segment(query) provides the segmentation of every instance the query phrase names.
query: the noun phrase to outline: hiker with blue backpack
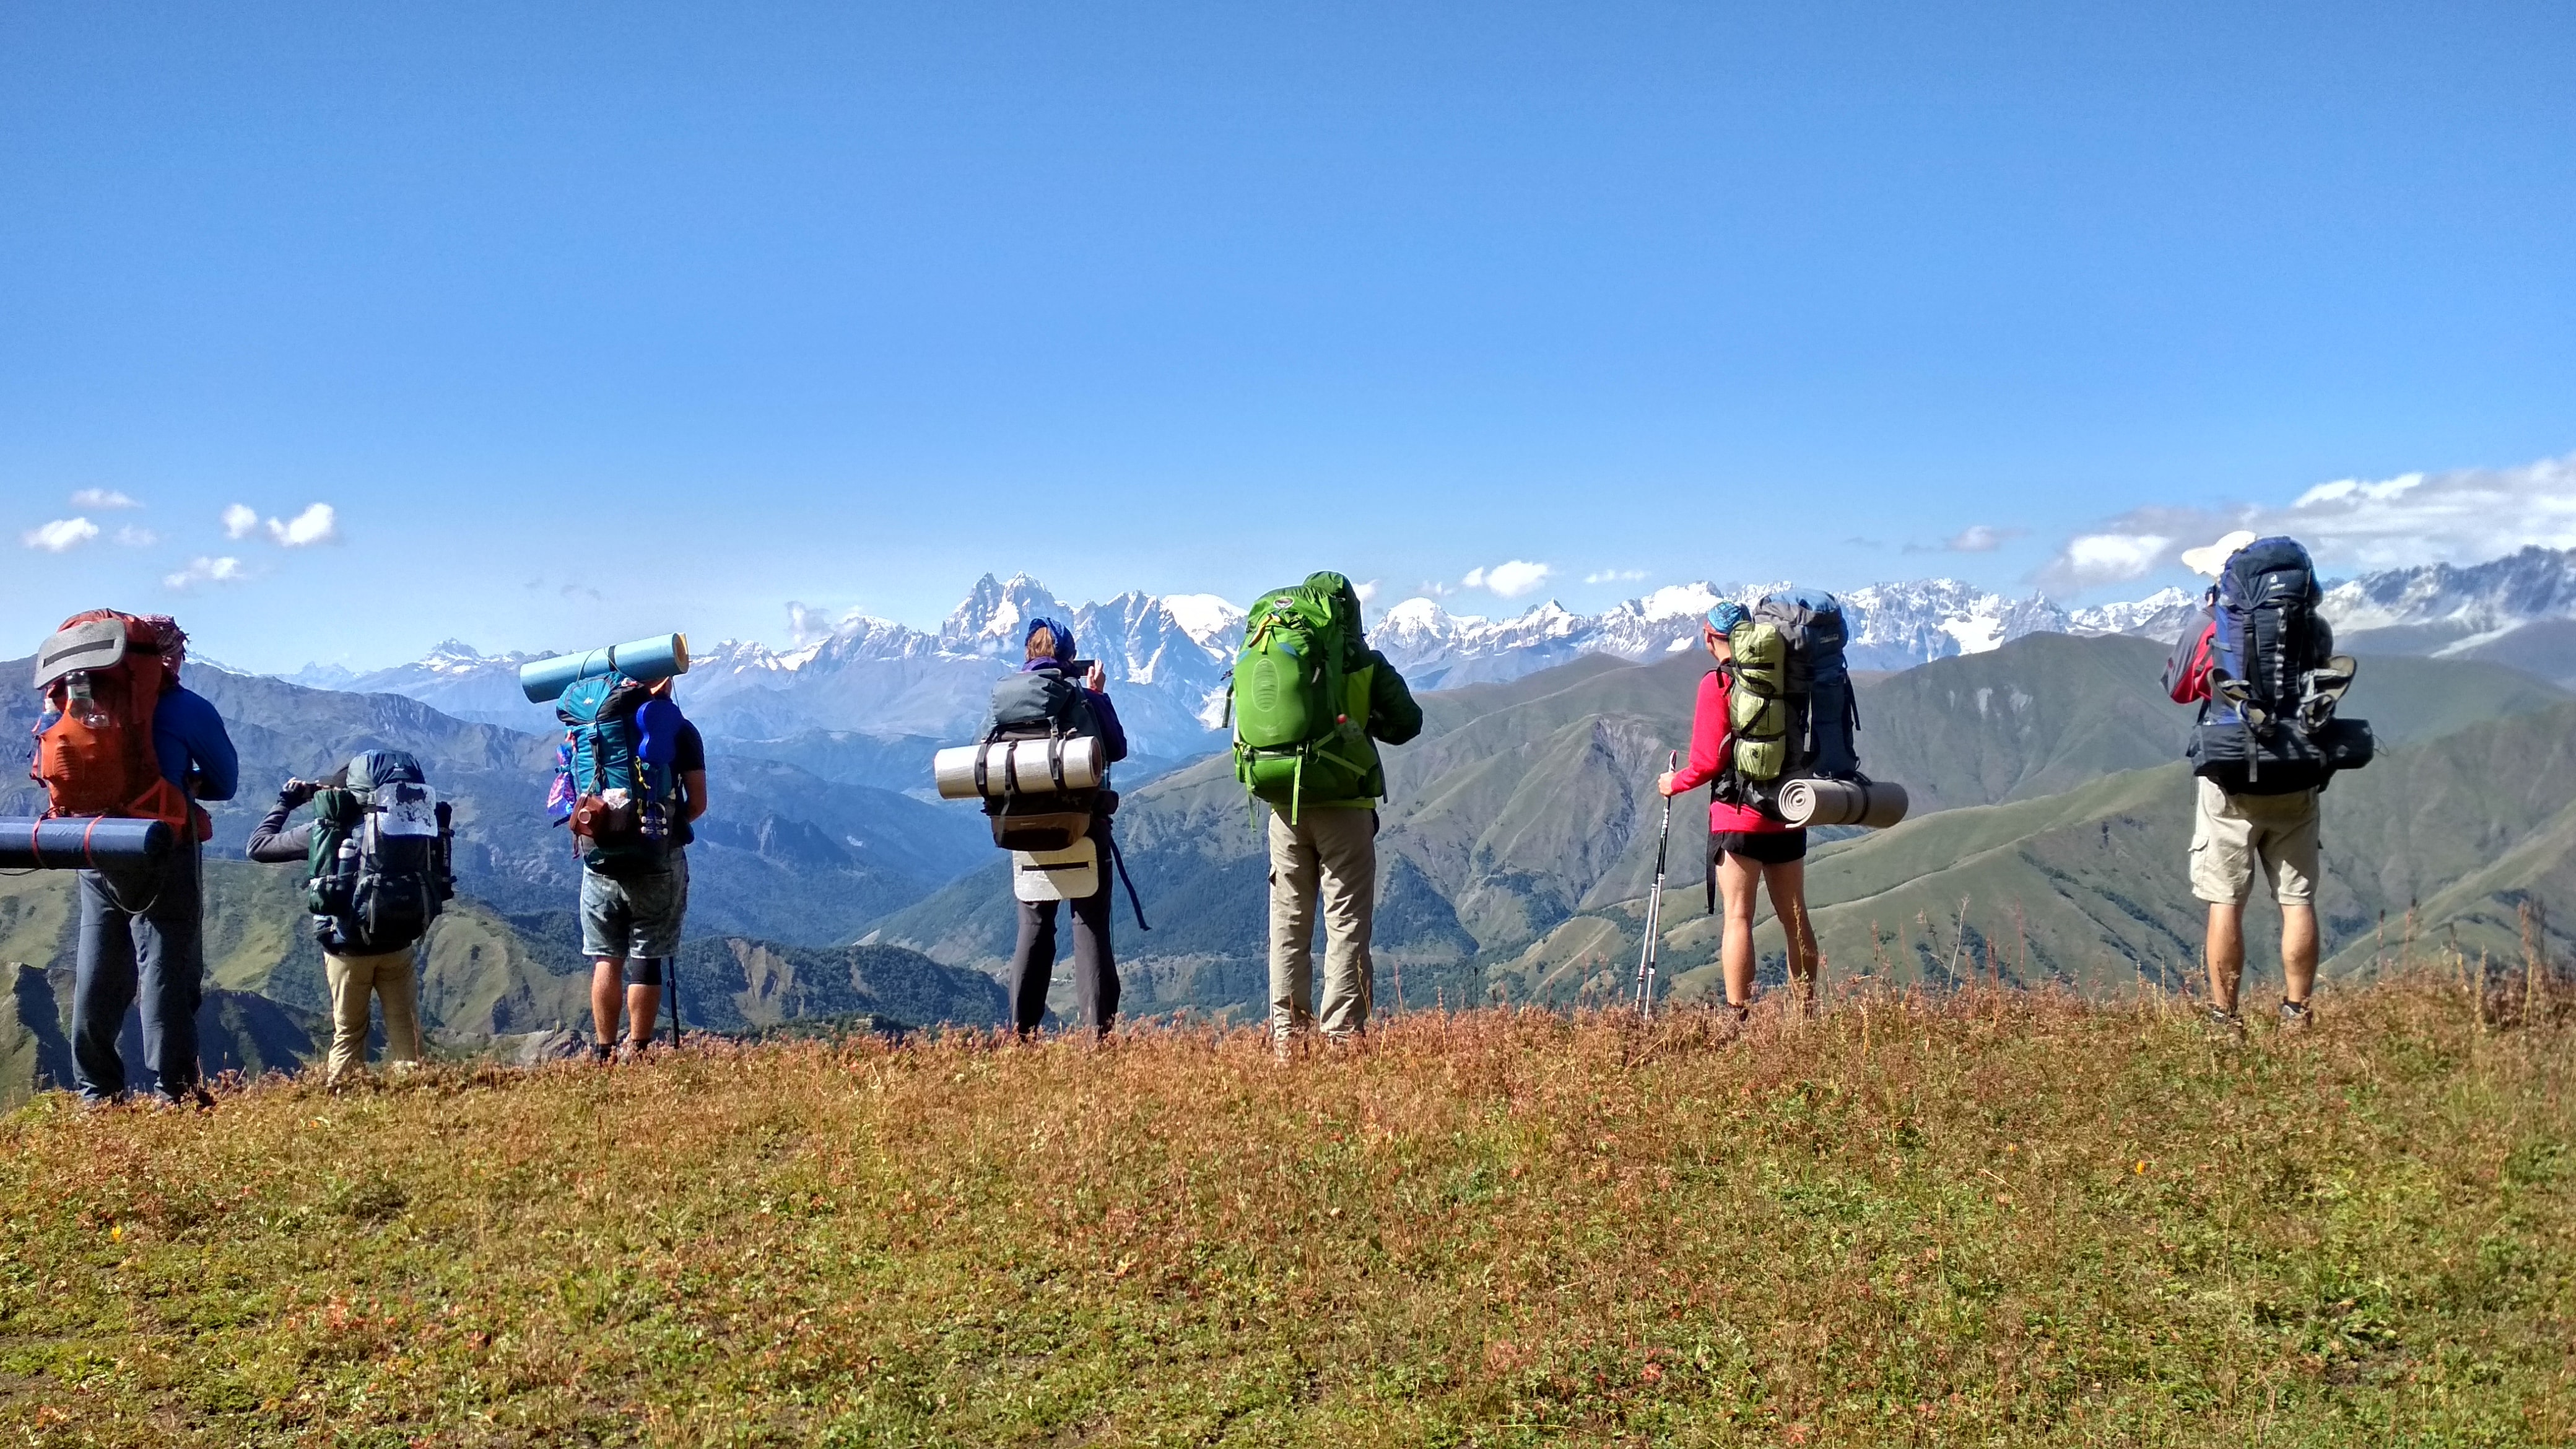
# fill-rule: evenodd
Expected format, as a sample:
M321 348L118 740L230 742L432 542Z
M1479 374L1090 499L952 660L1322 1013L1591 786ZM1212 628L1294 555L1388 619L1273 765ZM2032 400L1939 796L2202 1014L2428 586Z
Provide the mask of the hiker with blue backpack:
M1121 994L1111 931L1112 866L1123 870L1110 829L1119 796L1108 784L1108 767L1126 757L1129 745L1098 662L1077 660L1075 635L1063 622L1034 616L1025 628L1023 663L993 687L982 743L974 748L975 788L984 798L996 844L1013 851L1017 931L1008 985L1015 1029L1021 1038L1033 1037L1043 1021L1057 955L1059 907L1069 904L1073 921L1075 1015L1078 1029L1099 1040L1109 1035Z
M322 782L289 779L245 846L251 861L306 865L305 899L323 955L333 1028L324 1081L335 1088L364 1064L371 1000L381 1000L387 1071L407 1070L423 1057L414 948L453 893L451 808L431 791L416 757L402 750L363 751ZM315 806L315 818L289 830L286 821L308 801Z
M1723 600L1707 611L1701 629L1703 646L1717 665L1700 680L1688 763L1659 777L1656 788L1667 797L1705 785L1711 787L1707 865L1711 899L1723 897L1724 913L1720 959L1725 1011L1743 1022L1754 997L1757 958L1753 939L1757 886L1767 891L1783 930L1787 968L1799 1000L1812 1006L1816 999L1820 959L1803 891L1808 831L1789 823L1780 810L1781 789L1797 777L1856 778L1853 702L1843 661L1844 625L1839 605L1828 595L1792 591L1767 597L1751 609Z
M1236 773L1250 797L1268 805L1270 1029L1274 1051L1284 1058L1298 1032L1318 1024L1327 1042L1345 1046L1361 1039L1373 1004L1372 938L1376 884L1377 801L1388 793L1377 745L1402 745L1419 735L1424 717L1401 675L1364 640L1360 599L1346 576L1326 571L1260 597L1251 610L1230 685ZM1314 1005L1312 940L1319 901L1327 939L1321 1008Z
M582 864L579 910L584 952L593 962L594 1059L632 1059L651 1044L669 970L676 965L688 897L687 846L708 803L703 738L676 706L669 676L647 681L613 670L570 683L559 695L557 713L566 730L547 807L556 823L567 826Z
M2216 578L2167 661L2163 682L2172 700L2200 707L2185 755L2194 763L2196 803L2189 871L2194 894L2208 906L2205 942L2213 1027L2231 1035L2244 1031L2237 1003L2244 959L2244 914L2258 861L2282 912L2280 1026L2294 1031L2308 1025L2319 950L2315 897L2320 862L2320 794L2336 772L2368 765L2375 747L2367 722L2337 718L2336 708L2356 675L2353 658L2334 654L2331 625L2317 612L2323 594L2307 551L2293 539L2239 532L2183 556L2184 563Z

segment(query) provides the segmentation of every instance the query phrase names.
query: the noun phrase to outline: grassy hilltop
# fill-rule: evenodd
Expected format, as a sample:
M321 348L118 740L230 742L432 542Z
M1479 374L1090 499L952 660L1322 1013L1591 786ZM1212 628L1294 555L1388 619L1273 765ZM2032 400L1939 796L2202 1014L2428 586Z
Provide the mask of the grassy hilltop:
M1146 1030L1110 1048L997 1046L980 1036L713 1049L631 1069L454 1070L337 1099L276 1079L230 1096L213 1116L72 1112L56 1095L0 1121L0 1426L35 1443L524 1444L2544 1444L2576 1436L2576 1121L2568 1025L2500 996L2483 1019L2453 976L2438 972L2329 998L2318 1031L2213 1044L2183 1011L2018 993L1854 997L1817 1024L1763 1017L1738 1041L1689 1012L1642 1030L1620 1018L1501 1012L1401 1017L1361 1052L1274 1066L1249 1034Z

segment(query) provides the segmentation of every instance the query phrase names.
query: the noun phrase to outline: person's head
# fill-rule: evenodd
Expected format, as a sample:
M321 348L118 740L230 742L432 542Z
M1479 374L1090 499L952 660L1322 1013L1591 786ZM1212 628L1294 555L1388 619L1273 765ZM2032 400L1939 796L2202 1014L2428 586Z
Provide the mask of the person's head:
M1031 662L1048 660L1063 662L1072 660L1076 648L1074 636L1070 628L1059 622L1042 617L1032 617L1024 637L1025 659Z
M154 637L157 652L166 676L174 682L178 679L185 660L188 636L171 616L143 616L142 621Z
M1705 613L1702 625L1703 644L1713 658L1722 663L1732 660L1731 631L1749 617L1742 606L1731 601L1721 601Z

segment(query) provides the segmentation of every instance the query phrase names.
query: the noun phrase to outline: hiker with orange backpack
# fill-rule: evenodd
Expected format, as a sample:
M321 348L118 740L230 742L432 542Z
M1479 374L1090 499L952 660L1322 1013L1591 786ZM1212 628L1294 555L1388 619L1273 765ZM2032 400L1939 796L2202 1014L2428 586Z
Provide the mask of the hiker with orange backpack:
M36 681L44 702L36 731L35 778L48 790L49 816L158 819L171 826L176 842L160 856L141 864L82 870L72 1045L76 1084L85 1102L122 1100L129 1087L117 1044L126 1012L140 1000L144 1060L166 1102L212 1105L200 1079L196 1016L203 991L201 843L211 835L212 822L197 800L229 800L237 787L238 756L215 706L180 683L187 636L171 618L95 610L72 616L39 652Z

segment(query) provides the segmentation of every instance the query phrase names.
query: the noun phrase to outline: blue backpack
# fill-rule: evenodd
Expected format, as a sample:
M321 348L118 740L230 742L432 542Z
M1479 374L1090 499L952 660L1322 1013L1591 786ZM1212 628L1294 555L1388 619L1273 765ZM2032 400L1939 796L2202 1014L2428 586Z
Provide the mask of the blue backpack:
M558 751L558 773L547 804L554 823L568 824L585 866L616 878L667 871L676 794L670 761L648 759L646 730L637 717L649 699L647 685L618 673L576 681L559 697L557 714L567 731Z
M2285 794L2323 786L2335 771L2362 767L2370 762L2375 746L2366 721L2337 719L2335 708L2354 678L2355 662L2334 654L2332 629L2316 608L2323 598L2309 553L2292 538L2272 537L2254 541L2227 558L2206 609L2207 696L2187 750L2196 772L2235 794Z

